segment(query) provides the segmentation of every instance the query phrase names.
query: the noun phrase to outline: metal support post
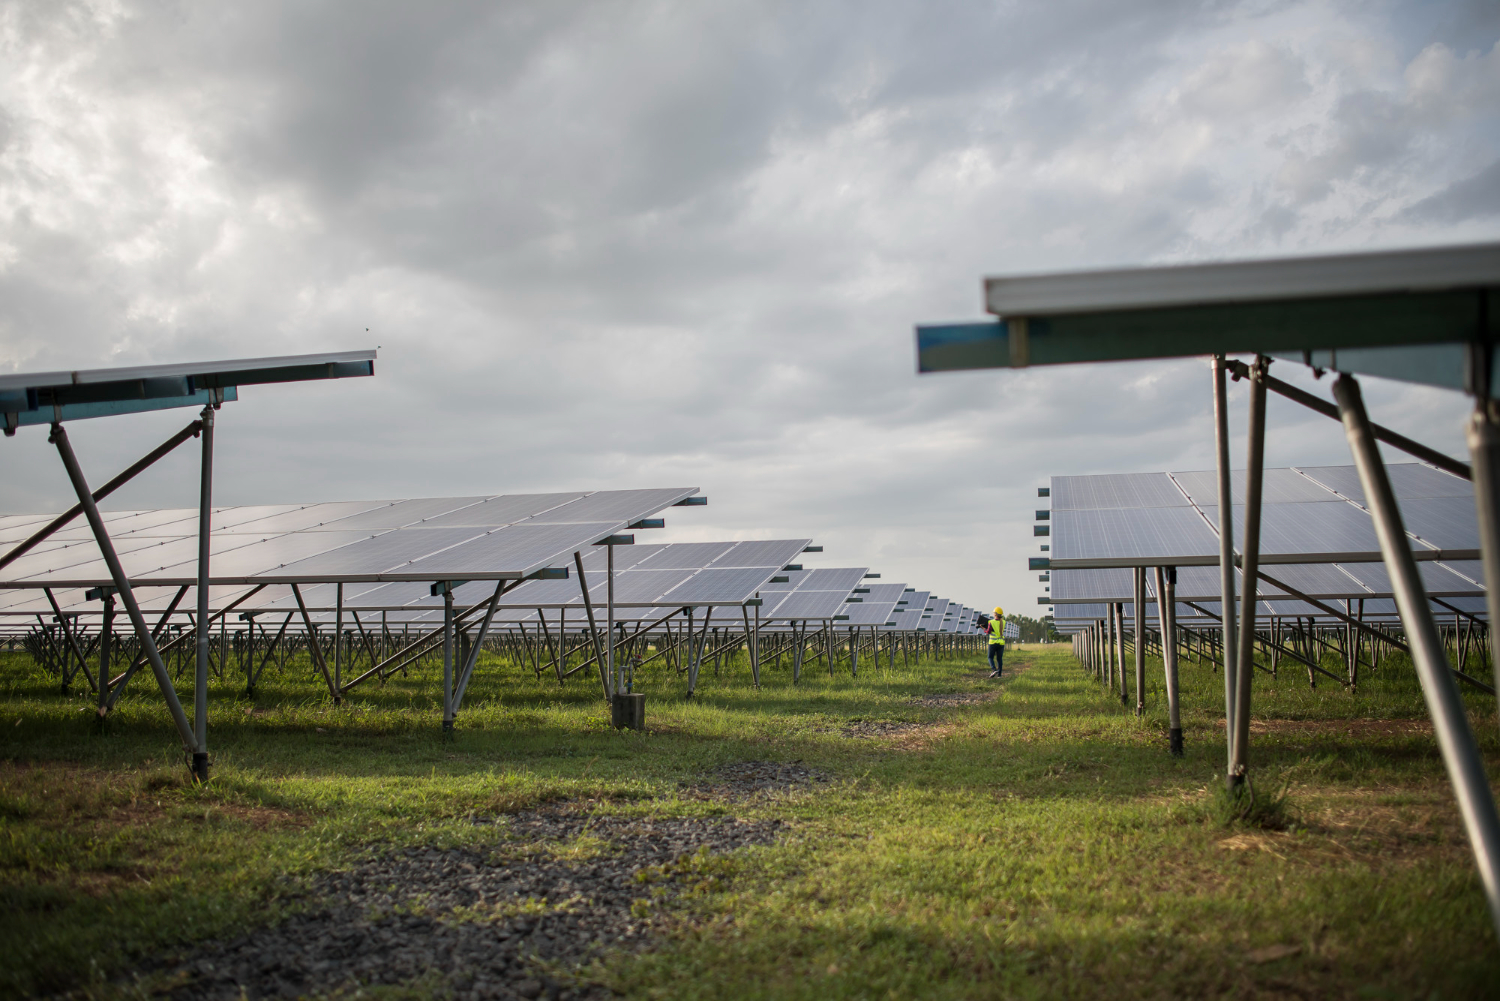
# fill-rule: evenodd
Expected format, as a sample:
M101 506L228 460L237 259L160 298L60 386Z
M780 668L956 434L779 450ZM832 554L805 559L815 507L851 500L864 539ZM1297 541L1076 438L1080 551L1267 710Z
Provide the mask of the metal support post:
M792 681L795 686L800 681L800 673L806 646L806 621L802 620L800 632L798 626L798 622L793 619L790 624L794 645L792 671Z
M112 629L115 612L115 602L113 593L106 587L102 596L102 609L100 643L99 680L97 687L97 707L98 715L102 720L108 712L109 700L109 681L111 672L112 638Z
M445 739L451 739L454 726L453 700L454 690L454 604L451 582L445 582L443 591L444 605L443 668L443 721L442 726Z
M753 629L751 636L751 658L753 685L756 690L760 688L759 675L760 660L759 655L760 615L759 592L756 596L757 602L755 606Z
M832 678L834 670L833 666L834 660L832 628L832 620L824 620L824 627L822 631L824 643L824 655L828 665L829 677Z
M1135 631L1134 648L1136 697L1135 715L1139 717L1144 716L1145 658L1146 653L1145 644L1146 623L1145 606L1146 592L1145 567L1136 567L1134 571L1134 627Z
M608 702L611 698L610 677L607 671L604 653L598 637L598 632L586 577L580 553L575 552L574 556L581 594L584 603L590 636L595 653L595 662L600 681L604 699ZM564 636L560 641L565 648L566 640Z
M1104 671L1101 680L1105 683L1106 689L1112 693L1114 682L1115 643L1116 639L1114 606L1112 602L1107 605L1108 620L1105 626L1106 635L1101 650L1105 657Z
M1500 692L1500 628L1495 628L1500 622L1500 422L1496 421L1495 403L1482 397L1467 424L1466 435L1471 458L1476 510L1485 578L1491 657L1496 690Z
M502 580L496 582L496 588L490 600L476 637L460 673L452 703L453 711L455 715L461 705L468 686L477 665L482 645L488 635L499 599L508 590L519 585L520 581L510 582Z
M693 607L689 606L685 609L686 615L688 683L687 697L691 698L696 687L698 658L702 653L700 645L695 656L695 640Z
M336 614L334 635L335 639L334 652L334 683L336 688L342 691L341 666L342 668L343 638L344 584L339 582L336 586Z
M1183 744L1180 717L1177 638L1175 611L1175 597L1176 567L1157 567L1155 571L1159 622L1161 630L1165 679L1168 702L1169 722L1169 745L1171 755L1179 757L1183 755Z
M1235 703L1238 693L1238 644L1236 627L1232 481L1231 477L1225 356L1214 354L1212 362L1215 428L1221 599L1223 663L1224 667L1227 773L1232 775L1235 763Z
M183 710L164 664L127 579L62 424L54 424L49 439L57 448L118 593L145 652L183 742L185 751L190 754L197 750L193 729Z
M196 642L194 705L195 748L192 769L197 781L206 781L208 776L207 745L207 690L210 632L207 626L209 619L212 480L212 468L215 413L211 404L204 407L199 418L201 427L200 504L196 597L198 630Z
M1334 392L1380 545L1444 763L1452 783L1496 929L1500 934L1500 824L1490 783L1435 624L1423 583L1411 552L1398 507L1370 427L1357 380L1342 374L1334 384Z
M623 687L620 679L615 673L615 634L614 611L614 542L607 544L607 577L606 581L607 613L607 626L606 635L608 643L606 673L611 680L611 695L619 693Z
M1125 648L1123 602L1118 602L1114 604L1115 624L1118 639L1116 669L1118 673L1118 694L1122 705L1126 705L1128 701Z
M1254 670L1254 652L1261 511L1265 430L1266 388L1263 377L1269 360L1259 355L1251 371L1244 531L1242 547L1242 569L1245 583L1242 587L1240 620L1238 624L1237 687L1232 725L1234 730L1231 761L1227 781L1231 790L1241 784L1247 772L1251 693Z
M749 618L749 611L747 606L741 606L746 638L746 649L752 672L752 683L754 688L759 689L759 669L757 653L757 633Z

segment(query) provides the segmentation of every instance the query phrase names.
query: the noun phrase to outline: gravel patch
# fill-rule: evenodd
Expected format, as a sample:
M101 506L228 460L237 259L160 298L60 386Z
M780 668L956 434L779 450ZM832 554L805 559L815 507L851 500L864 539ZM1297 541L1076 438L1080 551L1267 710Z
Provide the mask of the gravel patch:
M766 796L806 790L831 781L831 775L805 766L800 761L791 763L752 761L732 763L722 766L699 782L685 783L681 786L683 798L713 798L746 799L757 796Z
M881 738L906 735L921 730L930 725L916 722L888 720L857 720L847 724L839 731L846 737L861 739Z
M974 692L930 694L921 696L914 696L908 700L908 704L929 708L952 708L960 706L984 704L996 700L1001 693L997 690Z
M382 985L417 984L425 995L460 1001L545 997L557 1001L609 998L611 992L574 974L606 951L646 949L665 920L659 911L689 885L715 880L711 856L775 841L781 825L776 821L744 821L733 818L627 817L592 814L586 804L564 804L517 814L508 821L508 841L498 848L410 849L371 857L316 883L310 910L238 939L196 946L190 959L156 963L143 972L168 973L166 994L176 1001L289 998Z

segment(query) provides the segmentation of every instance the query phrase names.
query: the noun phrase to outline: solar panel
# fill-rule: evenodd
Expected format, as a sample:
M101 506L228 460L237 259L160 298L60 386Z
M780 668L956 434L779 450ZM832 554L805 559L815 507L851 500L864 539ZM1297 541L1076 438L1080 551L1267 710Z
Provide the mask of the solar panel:
M1055 569L1077 569L1093 566L1214 564L1218 556L1216 475L1209 470L1169 474L1197 504L1197 510L1172 504L1159 507L1083 508L1053 512L1051 563ZM1308 470L1268 469L1263 500L1260 549L1262 564L1378 561L1379 547L1368 511L1339 497L1348 487L1353 467L1320 467L1315 480ZM1392 465L1411 494L1401 500L1408 531L1428 544L1413 543L1418 553L1436 549L1457 558L1478 550L1477 526L1466 481L1415 463ZM1082 483L1070 483L1061 493L1139 503L1151 490L1138 489L1129 497L1121 497L1125 485L1152 482L1148 479L1126 480L1111 476L1103 489L1092 490ZM1244 521L1243 505L1235 505L1236 549ZM1088 477L1056 478L1080 481Z
M1262 511L1260 552L1268 554L1379 553L1379 544L1369 515L1347 503L1264 504ZM1244 505L1236 505L1234 511L1236 549L1241 543L1245 511ZM1205 505L1202 512L1215 524L1218 516L1217 507Z
M894 606L894 602L881 602L871 603L867 601L859 604L850 604L845 606L845 612L850 617L844 624L852 626L884 626L886 622L891 621L891 614Z
M633 521L645 516L639 512L655 513L697 492L696 488L666 488L659 489L599 491L567 502L535 516L533 520L550 524L587 523L610 521Z
M1400 499L1399 504L1407 531L1441 550L1477 549L1480 545L1475 504L1471 494L1466 496L1445 496Z
M1321 485L1312 481L1290 468L1266 468L1263 472L1262 501L1264 505L1292 503L1338 502L1338 498ZM1198 505L1218 505L1218 478L1215 470L1201 471L1174 471L1169 475ZM1245 487L1244 470L1236 470L1231 472L1231 495L1238 502L1243 500Z
M592 543L693 493L689 488L569 494L506 495L485 500L469 497L230 507L214 509L211 567L215 584L404 580L487 579L517 577L567 560L575 550L590 549ZM115 544L128 576L143 584L190 583L196 579L197 512L189 508L120 513L114 520L121 530ZM95 586L112 582L86 527L61 532L0 571L0 586ZM2 525L20 540L30 536L27 525L45 524L51 516L14 516ZM589 511L618 513L612 520L582 520ZM520 519L519 523L496 526L505 519Z
M469 578L506 573L513 575L528 573L563 560L573 552L610 534L620 526L619 521L542 524L527 521L491 532L448 550L416 560L402 569L401 573L428 579Z
M1470 482L1421 463L1388 463L1385 467L1394 492L1403 506L1408 499L1435 497L1462 497L1472 500L1473 492ZM1300 472L1317 481L1362 504L1366 499L1354 466L1326 466L1322 467L1298 467Z
M387 506L387 502L352 501L314 504L231 525L220 525L215 518L214 530L227 534L251 534L266 535L313 530L353 515Z
M769 575L764 568L757 567L735 568L716 568L710 567L699 571L688 580L665 594L662 599L664 603L685 605L714 602L741 602L752 596L755 590Z
M1178 565L1177 597L1208 609L1220 592L1217 564L1217 476L1210 470L1169 474L1203 513L1197 524L1182 519L1192 544L1174 538L1170 527L1190 511L1173 504L1154 509L1128 506L1057 511L1053 517L1051 590L1046 603L1056 603L1058 615L1076 619L1087 614L1085 608L1107 609L1103 603L1133 601L1133 571L1107 568L1113 565ZM1378 540L1369 513L1349 500L1363 500L1354 467L1266 469L1260 542L1262 571L1299 592L1325 602L1364 599L1367 617L1389 604L1391 585L1380 559ZM1401 483L1399 498L1414 551L1456 553L1478 550L1478 541L1471 486L1464 480L1420 463L1390 465L1393 481ZM1482 567L1476 560L1418 563L1430 596L1446 600L1480 600ZM1085 484L1089 477L1068 477L1063 495L1128 504L1150 494L1149 478L1124 480L1111 476L1096 489ZM1257 588L1265 615L1328 615L1262 580ZM1236 504L1234 518L1237 535L1243 531L1244 506ZM1236 570L1236 594L1244 591L1243 576ZM1176 562L1184 558L1199 558L1197 567ZM1154 574L1147 574L1148 594L1154 591ZM1243 473L1235 473L1237 489L1243 489Z
M1123 508L1172 507L1188 506L1188 502L1165 473L1134 473L1090 476L1061 476L1052 478L1051 496L1053 512Z
M1221 303L1239 304L1256 301L1478 287L1500 281L1500 245L1493 244L1161 266L1141 267L985 279L988 310L999 315L1040 316L1083 311L1168 307Z
M852 626L869 625L881 627L894 620L892 616L896 608L896 602L902 598L906 585L899 583L870 584L869 592L861 596L864 600L857 604L846 604L845 611L848 616L847 624Z
M760 611L762 620L774 619L780 621L819 619L829 619L846 614L850 606L846 606L845 600L856 585L860 584L867 572L866 568L819 568L805 571L789 571L785 573L793 590L789 592L761 591L765 604Z
M802 590L842 590L846 595L864 579L867 568L818 568L810 570L802 585Z
M869 592L865 596L866 603L888 601L894 604L901 599L906 587L905 583L871 583L869 587Z
M789 563L801 553L811 540L772 540L768 541L740 541L728 552L714 561L714 566L735 567L751 567L772 566L778 570Z
M200 406L237 399L237 386L295 381L322 380L373 375L376 351L358 351L208 362L159 364L101 369L0 375L0 410L7 428L188 406Z
M1192 507L1176 507L1061 511L1053 513L1052 560L1095 559L1183 560L1194 557L1217 557L1218 541L1210 528Z
M647 602L655 603L692 577L697 571L686 569L643 570L638 569L616 574L614 589L616 603ZM605 603L607 592L607 579L603 574L596 581L591 579L591 601L601 606Z
M481 533L473 528L426 529L400 531L391 531L373 537L367 533L361 533L347 545L298 560L282 560L277 570L287 570L300 579L312 580L340 578L347 579L372 579L385 572L404 567L416 560L475 538ZM303 535L293 536L294 544L316 544L316 538L309 540L304 537L322 535L327 533L309 532Z
M512 524L529 518L540 517L564 505L582 499L584 492L503 495L487 498L476 504L456 508L447 513L429 517L427 527L473 527L492 528Z
M335 530L364 531L378 531L418 525L445 515L458 514L483 502L484 497L463 497L459 498L437 498L396 501L375 509L345 517L328 523L328 527Z
M709 542L705 543L677 543L665 546L642 564L653 569L698 569L708 565L731 549L735 543L729 542Z
M903 593L903 598L907 603L904 607L898 605L892 613L892 618L896 623L895 629L907 630L918 628L930 594L929 592L915 591Z

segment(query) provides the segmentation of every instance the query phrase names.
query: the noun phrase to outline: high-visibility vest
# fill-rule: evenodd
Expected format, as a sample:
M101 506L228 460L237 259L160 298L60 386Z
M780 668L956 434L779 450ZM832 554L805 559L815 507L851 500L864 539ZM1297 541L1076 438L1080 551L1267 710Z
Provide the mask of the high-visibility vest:
M1004 622L997 618L992 618L989 622L989 643L993 645L997 644L1002 646L1005 644L1004 631Z

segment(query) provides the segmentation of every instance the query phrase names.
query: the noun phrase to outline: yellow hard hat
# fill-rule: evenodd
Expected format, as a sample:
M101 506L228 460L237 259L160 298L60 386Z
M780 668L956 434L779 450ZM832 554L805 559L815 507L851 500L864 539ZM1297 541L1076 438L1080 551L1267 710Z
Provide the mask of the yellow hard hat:
M997 606L994 610L994 615L999 616L1003 614L1002 608Z

